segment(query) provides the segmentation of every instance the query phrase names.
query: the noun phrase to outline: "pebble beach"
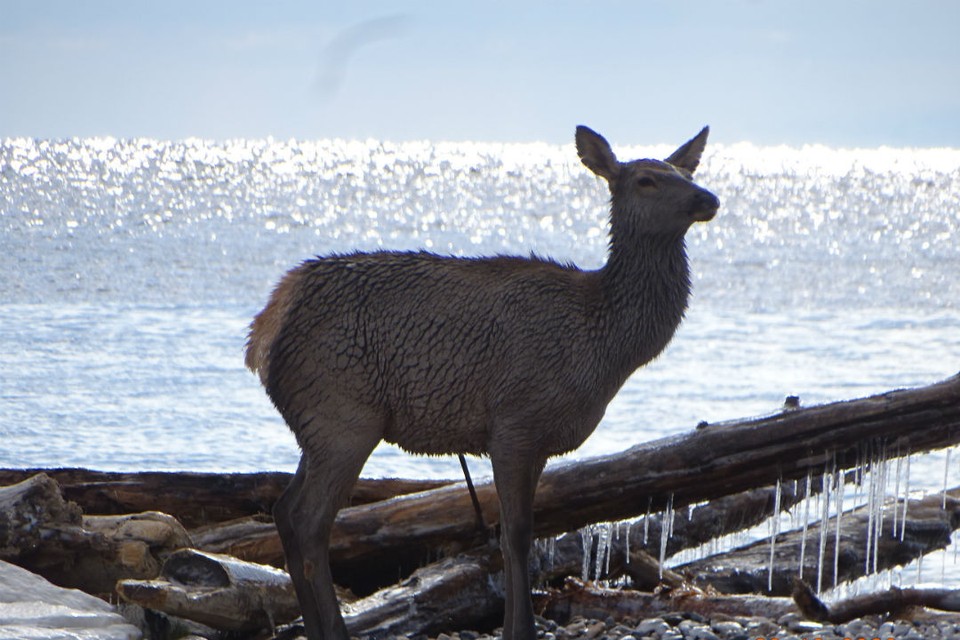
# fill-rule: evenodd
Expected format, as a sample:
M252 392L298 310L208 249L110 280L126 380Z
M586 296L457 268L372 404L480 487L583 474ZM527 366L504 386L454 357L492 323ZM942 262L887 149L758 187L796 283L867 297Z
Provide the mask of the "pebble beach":
M647 619L615 621L611 618L600 620L576 617L564 626L545 618L537 618L538 638L545 640L809 640L870 640L874 639L919 640L960 639L960 616L929 617L921 621L887 621L873 617L853 620L840 625L822 624L805 620L796 614L789 614L776 620L759 617L724 617L711 620L695 613L677 613ZM437 635L434 640L502 640L499 629L491 635L470 631ZM428 640L427 636L414 636L412 640ZM397 636L392 640L400 640L404 636Z

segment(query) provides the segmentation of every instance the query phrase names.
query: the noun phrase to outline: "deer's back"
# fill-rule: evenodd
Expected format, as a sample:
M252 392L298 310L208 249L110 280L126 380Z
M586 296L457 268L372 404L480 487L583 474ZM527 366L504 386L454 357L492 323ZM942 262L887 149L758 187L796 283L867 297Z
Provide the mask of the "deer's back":
M360 411L384 425L383 438L418 453L485 452L491 439L517 438L516 446L531 445L550 454L575 448L594 429L612 392L601 389L596 352L590 342L596 332L592 316L598 303L591 274L543 260L511 258L466 259L444 258L426 253L380 253L339 256L308 261L288 274L269 304L285 308L271 343L265 381L268 392L298 437L335 437L323 416ZM494 434L494 428L511 430L509 434ZM333 407L318 417L317 407Z

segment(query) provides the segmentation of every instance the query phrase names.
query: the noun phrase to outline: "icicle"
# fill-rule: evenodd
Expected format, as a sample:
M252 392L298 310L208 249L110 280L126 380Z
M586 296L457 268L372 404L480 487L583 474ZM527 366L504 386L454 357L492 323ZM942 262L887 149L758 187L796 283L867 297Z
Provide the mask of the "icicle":
M946 548L940 552L941 560L941 576L940 583L945 584L946 580L946 576L947 552Z
M652 504L652 496L648 498L648 505L644 518L643 543L645 547L648 543L649 524L650 518L650 512Z
M950 460L952 449L949 447L946 451L946 456L945 460L943 484L942 497L942 509L946 510L946 503L948 484L948 479Z
M879 542L882 535L882 530L885 512L885 503L887 479L888 473L887 454L886 447L882 446L878 454L879 458L879 465L878 470L879 474L876 501L875 529L873 538L874 542L873 559L873 573L877 573L878 569Z
M822 478L821 503L821 519L819 525L819 548L817 578L817 592L822 593L822 574L828 525L830 497L830 484L832 477L825 464L824 472Z
M892 535L895 539L897 536L898 510L898 501L900 494L900 488L903 458L900 453L900 446L898 442L897 448L896 457L895 487L894 492L893 516Z
M666 556L667 543L669 538L672 533L673 515L673 494L670 494L666 507L661 520L661 539L659 561L659 578L663 578L663 567L665 562Z
M604 565L608 558L611 537L612 535L612 528L610 524L605 524L596 526L597 540L597 545L596 554L594 560L594 580L598 582L603 574Z
M858 448L857 453L857 461L856 461L854 482L857 489L855 496L855 500L859 503L860 497L860 490L862 489L864 472L863 467L864 463L863 461L864 455L862 443Z
M910 488L910 476L911 454L908 449L906 463L904 499L903 511L901 520L900 537L901 543L904 539L905 529L907 521L907 516Z
M630 564L630 538L631 530L633 525L633 521L628 521L626 525L625 540L625 564Z
M593 543L593 526L587 526L580 530L583 554L581 578L584 582L589 581L590 573L589 575L591 554Z
M609 575L610 562L613 548L613 526L609 527L607 532L606 549L604 565L604 575Z
M779 532L779 523L780 515L781 495L782 491L780 478L778 478L775 490L775 498L773 516L770 526L771 533L770 542L770 555L768 571L768 591L772 591L773 574L774 566L776 537Z
M794 531L797 527L797 519L799 515L799 511L796 504L795 504L793 508L789 509L788 512L791 518L790 529ZM792 494L795 500L799 494L799 480L795 479L793 481Z
M801 545L799 565L798 575L803 580L803 574L809 517L809 509L811 501L812 475L812 470L808 470L806 478L806 486L804 502Z
M871 557L874 547L873 540L873 536L875 529L875 505L876 473L871 460L871 465L872 471L870 475L870 480L867 489L867 501L868 519L867 528L865 564L864 569L865 574L869 574L871 566Z
M556 546L556 536L552 536L547 542L547 564L551 571L554 567L555 556Z
M844 508L845 475L842 469L838 469L836 473L835 491L836 497L834 501L836 505L835 549L834 550L833 575L833 584L835 588L839 583L838 575L839 557L839 553L841 545L841 521Z

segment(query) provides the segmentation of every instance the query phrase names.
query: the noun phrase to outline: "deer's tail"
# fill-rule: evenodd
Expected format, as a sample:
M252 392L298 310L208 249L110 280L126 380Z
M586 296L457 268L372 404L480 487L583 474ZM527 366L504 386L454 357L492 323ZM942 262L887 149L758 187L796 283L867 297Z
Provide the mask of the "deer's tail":
M270 354L272 346L280 331L295 300L295 294L302 270L293 269L284 276L273 291L267 304L261 312L257 314L251 324L246 345L245 364L252 371L258 374L262 384L266 386L270 368Z

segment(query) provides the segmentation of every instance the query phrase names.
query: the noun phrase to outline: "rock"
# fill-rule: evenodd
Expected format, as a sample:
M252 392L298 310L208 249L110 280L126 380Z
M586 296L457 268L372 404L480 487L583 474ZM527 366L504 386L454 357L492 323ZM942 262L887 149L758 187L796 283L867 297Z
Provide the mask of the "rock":
M0 561L0 640L59 640L65 638L80 640L139 640L143 637L140 629L129 623L117 612L116 608L100 599L79 591L55 586L43 578L14 565Z
M659 636L666 632L670 627L665 621L659 618L651 618L641 621L637 626L636 631L639 635L644 636L656 635Z
M712 623L712 629L722 637L726 637L744 633L743 627L738 622L732 621L717 621Z

